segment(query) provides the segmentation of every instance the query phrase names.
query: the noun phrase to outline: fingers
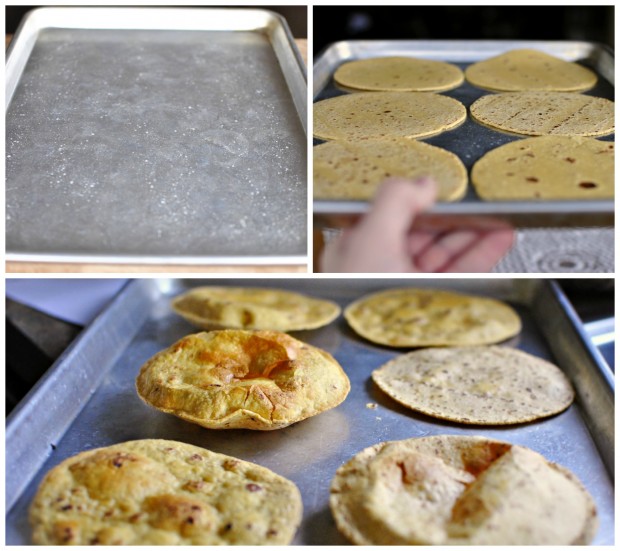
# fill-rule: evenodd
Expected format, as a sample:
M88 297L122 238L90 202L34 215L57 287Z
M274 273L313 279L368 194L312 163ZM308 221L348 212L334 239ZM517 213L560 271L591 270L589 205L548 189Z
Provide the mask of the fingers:
M426 237L427 246L414 257L414 263L417 269L422 272L445 272L476 273L490 271L511 247L514 239L514 233L512 229L506 229L486 231L470 230L454 231L437 235L430 243Z
M459 227L438 225L440 218L429 218L431 223L416 229L413 223L420 214L433 206L436 196L435 182L429 178L422 178L414 181L391 180L384 183L379 190L369 212L339 237L326 245L321 261L323 272L364 272L368 273L407 272L463 272L477 273L490 271L512 245L514 235L512 230L505 222L483 219L459 220Z
M456 258L462 254L475 244L480 236L479 232L468 230L460 230L442 235L440 234L414 257L414 262L420 271L433 273L441 271L446 266L454 262Z
M388 180L380 187L367 216L363 218L359 226L364 232L381 232L387 240L397 238L402 240L418 214L430 208L434 203L436 196L436 187L432 178L424 177L414 180L394 179Z
M514 232L510 229L495 230L485 234L478 240L474 246L466 250L449 264L442 270L448 272L473 273L490 271L510 249L514 241Z
M345 231L343 235L326 245L322 258L321 269L326 272L364 272L371 273L400 272L404 273L415 271L408 245L409 231L416 216L421 212L429 208L434 202L436 194L434 181L428 178L422 178L414 181L400 180L386 181L379 190L369 212L354 226Z

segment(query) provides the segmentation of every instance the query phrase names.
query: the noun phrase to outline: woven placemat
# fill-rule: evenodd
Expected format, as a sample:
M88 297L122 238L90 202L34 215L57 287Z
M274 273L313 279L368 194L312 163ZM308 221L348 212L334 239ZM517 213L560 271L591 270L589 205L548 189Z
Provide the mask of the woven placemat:
M614 273L614 228L602 228L540 229L536 228L517 230L514 247L496 266L492 273Z

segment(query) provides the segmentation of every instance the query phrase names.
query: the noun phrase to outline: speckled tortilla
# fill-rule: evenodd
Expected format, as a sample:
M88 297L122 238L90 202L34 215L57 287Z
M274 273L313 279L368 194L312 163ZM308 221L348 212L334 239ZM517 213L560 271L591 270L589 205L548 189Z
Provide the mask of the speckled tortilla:
M553 415L565 410L574 400L574 392L569 381L560 369L551 363L516 349L496 346L477 346L473 347L437 348L420 350L399 356L372 372L372 379L385 393L406 407L433 417L466 424L487 425L503 425L521 423Z
M346 199L367 200L373 197L379 185L388 177L414 178L431 175L438 185L438 199L444 201L453 201L462 198L465 193L467 184L467 172L463 164L457 156L441 148L424 143L404 138L327 142L313 148L314 164L314 197L321 199Z
M195 288L176 297L171 304L173 310L195 326L205 329L264 329L282 331L293 331L313 329L329 324L340 314L340 307L334 302L311 297L295 292L269 288L204 286Z
M597 76L593 71L576 63L566 61L540 51L528 49L510 51L488 59L470 65L465 71L465 77L468 82L477 87L494 91L517 91L538 90L561 91L583 91L591 88L597 83Z
M479 197L486 200L567 199L608 199L614 197L614 143L596 140L592 138L545 136L520 140L506 144L487 153L474 164L471 173L471 181Z
M162 411L211 429L227 429L244 428L258 430L272 430L282 428L337 406L345 399L350 389L349 380L339 363L327 352L297 340L284 333L268 331L223 330L189 335L149 359L142 367L136 381L138 396L148 404Z
M471 105L470 112L473 119L486 126L515 134L535 136L548 135L589 136L603 136L614 132L614 103L608 99L566 92L523 92L513 93L492 94L481 97Z
M401 288L382 291L365 296L349 305L345 310L345 317L352 329L361 336L375 343L396 347L456 346L463 345L492 344L507 339L519 333L521 329L521 322L519 316L509 305L494 299L433 289Z
M345 62L334 72L334 80L339 84L352 89L375 91L443 91L452 89L460 85L464 80L464 75L460 68L455 65L444 62L411 57L395 56L388 57L378 57Z
M330 506L338 529L356 545L584 545L592 540L599 525L594 500L574 474L530 449L508 443L476 436L439 435L421 438L381 443L363 450L338 469L332 481L330 491Z
M438 94L423 92L367 92L344 95L320 101L314 104L314 137L325 140L349 139L363 139L393 137L420 138L434 135L456 128L466 119L466 109L460 102L452 98Z
M290 543L301 520L302 506L300 493L292 482L261 466L180 442L165 440L138 440L83 452L64 461L47 473L30 507L30 520L33 530L33 543L45 545L281 545Z

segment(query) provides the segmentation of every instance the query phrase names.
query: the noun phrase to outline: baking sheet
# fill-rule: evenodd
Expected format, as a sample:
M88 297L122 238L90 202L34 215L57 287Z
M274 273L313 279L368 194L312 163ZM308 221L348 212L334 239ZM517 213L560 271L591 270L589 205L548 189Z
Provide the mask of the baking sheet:
M453 63L464 70L468 65L513 49L526 48L537 49L565 60L583 63L599 75L597 86L584 93L614 100L614 59L611 50L599 44L575 41L543 41L431 40L387 41L345 41L336 43L327 48L315 63L313 71L313 93L315 102L347 93L336 87L332 75L343 62L364 58L387 56L410 56ZM522 227L575 226L612 226L614 218L614 200L573 201L506 201L486 202L479 200L470 183L466 195L461 201L439 203L431 210L435 214L450 214L454 221L460 216L496 216ZM469 173L474 163L485 153L500 146L523 137L493 130L474 122L468 115L467 121L456 129L421 141L449 150L459 156ZM341 225L342 216L352 216L368 211L367 201L315 200L314 202L314 213L319 224L335 227ZM471 104L481 96L491 93L465 82L457 88L442 93L463 103L468 110ZM614 135L599 138L604 141L613 141ZM315 138L314 144L322 142Z
M270 11L245 9L44 8L32 11L14 39L7 63L6 154L6 260L164 263L299 264L307 263L307 89L304 66L284 19Z
M261 464L294 481L301 490L305 513L294 543L311 545L347 543L334 526L328 506L328 487L337 468L360 450L381 441L437 434L477 434L525 445L574 471L594 497L600 517L600 527L594 544L614 544L614 500L613 489L614 429L613 378L596 349L586 342L583 328L558 287L546 280L404 280L384 279L368 280L330 279L308 280L208 280L207 285L255 285L289 289L337 301L343 307L364 294L392 286L440 287L508 300L524 319L523 333L506 343L547 359L554 358L575 384L579 398L567 411L546 420L503 428L467 427L426 417L404 408L380 392L370 380L370 372L400 352L372 344L353 334L342 317L323 329L292 333L295 337L327 350L340 362L351 380L351 393L339 407L280 430L265 432L244 430L226 431L207 430L146 406L135 393L135 376L145 360L195 329L170 310L169 298L203 282L192 280L146 279L132 281L109 307L58 362L8 418L6 434L6 495L7 499L6 544L27 544L30 537L26 511L43 474L56 464L82 450L140 438L170 438ZM377 409L368 408L367 403L377 403Z

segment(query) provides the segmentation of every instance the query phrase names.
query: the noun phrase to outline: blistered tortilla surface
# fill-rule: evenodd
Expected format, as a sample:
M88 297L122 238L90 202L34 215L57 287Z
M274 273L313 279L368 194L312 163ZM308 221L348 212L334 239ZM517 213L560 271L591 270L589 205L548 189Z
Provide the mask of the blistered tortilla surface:
M348 306L344 314L350 326L361 336L375 343L396 347L450 346L485 344L493 344L509 338L519 333L521 329L521 321L514 309L504 302L489 298L434 289L398 288L378 292L361 298Z
M30 508L30 520L33 530L33 543L43 545L280 545L290 543L301 521L302 505L300 493L292 482L261 466L195 446L170 440L138 440L83 452L64 461L48 472L41 484Z
M282 428L337 406L345 399L350 389L349 379L338 362L327 352L297 340L284 333L268 331L222 330L189 335L149 359L142 367L136 381L138 394L148 404L160 410L205 427L215 429L230 429L243 428L259 430L270 430Z
M588 544L594 537L598 524L594 502L579 480L568 470L548 461L542 456L528 448L475 436L440 435L407 440L381 443L362 451L338 469L331 483L330 506L339 530L354 543L360 545L553 545Z

